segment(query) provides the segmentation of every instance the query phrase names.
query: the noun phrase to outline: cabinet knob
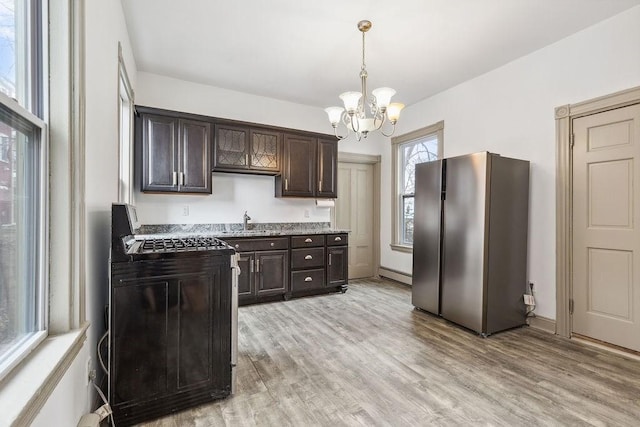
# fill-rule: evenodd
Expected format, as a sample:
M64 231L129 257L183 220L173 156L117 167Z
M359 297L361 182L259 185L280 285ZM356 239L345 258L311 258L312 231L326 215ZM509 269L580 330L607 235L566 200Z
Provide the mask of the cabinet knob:
M306 282L312 282L313 278L312 280L312 277L308 277L310 276L307 277L303 280Z
M274 241L273 243L272 241L270 244L271 247L274 247L275 245Z
M304 240L306 241L304 242L308 243L312 243L314 241L310 238L308 238Z
M306 260L310 260L312 259L312 255L306 255L304 259Z
M236 244L235 247L237 249L239 249L240 245L239 247L239 244Z
M336 236L338 237L335 237L334 241L341 241L342 240L340 236Z

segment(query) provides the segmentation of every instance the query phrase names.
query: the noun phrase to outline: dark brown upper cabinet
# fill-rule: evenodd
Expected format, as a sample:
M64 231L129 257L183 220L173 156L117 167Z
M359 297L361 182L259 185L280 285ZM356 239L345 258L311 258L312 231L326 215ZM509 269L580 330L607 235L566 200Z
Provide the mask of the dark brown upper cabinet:
M220 172L228 172L260 174L280 174L280 164L282 141L282 133L257 127L245 126L237 126L223 123L215 124L215 137L213 161L213 171Z
M336 140L318 139L317 154L318 152L318 187L316 190L316 197L323 198L337 198L337 154L338 152Z
M285 134L284 138L281 176L276 176L275 189L276 197L302 197L333 198L337 197L337 141L328 139L321 139L311 136L291 134Z
M285 134L284 138L283 161L281 175L276 178L276 196L313 197L315 196L317 138L313 137L290 134Z
M154 113L149 109L138 109L137 126L137 143L142 145L141 155L138 161L142 163L142 192L211 193L210 153L211 137L211 124L206 121L197 120L187 117L180 117Z

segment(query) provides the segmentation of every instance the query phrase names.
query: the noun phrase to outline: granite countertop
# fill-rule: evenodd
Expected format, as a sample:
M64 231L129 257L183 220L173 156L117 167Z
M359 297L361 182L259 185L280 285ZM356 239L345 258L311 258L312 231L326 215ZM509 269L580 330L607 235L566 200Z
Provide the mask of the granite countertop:
M223 238L234 237L246 237L269 236L305 235L318 234L349 233L349 230L337 229L311 229L307 230L283 230L279 231L275 230L245 230L224 232L220 234L214 234L215 237Z
M243 224L177 224L143 225L140 230L135 236L139 238L171 238L201 236L211 236L223 239L228 238L259 237L284 236L318 234L350 233L350 230L330 228L329 223L259 223L255 224L251 224L248 230L243 230Z

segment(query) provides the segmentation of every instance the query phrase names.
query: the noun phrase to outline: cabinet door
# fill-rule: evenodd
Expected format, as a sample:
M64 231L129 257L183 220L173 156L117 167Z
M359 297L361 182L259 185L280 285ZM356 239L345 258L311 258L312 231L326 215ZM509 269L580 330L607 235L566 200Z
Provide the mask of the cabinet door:
M337 141L333 140L318 139L318 185L316 193L316 197L333 198L337 198Z
M284 143L282 173L280 184L281 188L276 190L276 195L285 196L314 197L316 186L316 153L317 139L310 137L288 134L284 134Z
M288 283L288 268L289 266L288 251L266 251L256 253L256 269L257 295L277 295L287 293Z
M203 274L183 275L176 283L176 308L170 316L169 332L170 342L176 343L175 352L169 359L175 358L176 365L169 364L167 371L172 374L170 379L175 385L176 391L185 391L193 388L211 386L214 380L213 349L211 338L215 336L214 331L215 323L213 317L213 290L221 286L219 273L208 272Z
M260 129L250 129L250 141L249 166L251 170L256 170L274 173L280 173L280 163L282 140L282 133Z
M213 170L230 171L248 169L249 165L249 129L246 127L242 127L220 124L216 124L215 129L214 162Z
M114 287L111 304L111 341L113 345L111 349L111 380L110 400L113 405L165 395L168 391L169 383L167 368L167 356L172 346L168 340L169 312L176 304L169 299L170 281L159 278L118 280L114 278L114 284L123 286Z
M348 246L335 246L328 248L327 267L327 282L328 286L338 286L347 283L348 273Z
M238 262L241 273L238 277L238 293L239 301L242 301L255 295L254 264L254 260L255 258L254 253L239 253L240 257Z
M184 192L194 192L211 193L211 175L209 159L209 153L211 126L209 123L195 120L184 120L179 120L180 146L180 162L179 191Z
M178 149L177 145L178 131L178 120L170 117L144 114L140 117L142 121L143 167L143 174L142 191L178 191Z

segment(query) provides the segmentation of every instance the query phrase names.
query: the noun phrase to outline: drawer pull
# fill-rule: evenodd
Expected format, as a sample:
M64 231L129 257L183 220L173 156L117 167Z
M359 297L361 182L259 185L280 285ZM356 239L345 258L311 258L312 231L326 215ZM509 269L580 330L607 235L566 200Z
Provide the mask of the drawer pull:
M338 237L335 237L334 241L341 241L342 240L340 236L336 236Z
M312 282L313 278L312 280L312 277L308 277L310 276L307 277L303 280L306 282Z
M313 258L312 255L306 255L304 259L307 260L311 260Z
M238 249L239 249L240 245L239 247L239 244L235 244L235 248Z
M306 238L305 241L305 243L311 243L314 241L310 238Z
M274 247L275 245L274 241L273 243L272 241L270 244L271 247Z
M328 265L331 266L332 264L332 255L330 252L328 259Z

